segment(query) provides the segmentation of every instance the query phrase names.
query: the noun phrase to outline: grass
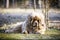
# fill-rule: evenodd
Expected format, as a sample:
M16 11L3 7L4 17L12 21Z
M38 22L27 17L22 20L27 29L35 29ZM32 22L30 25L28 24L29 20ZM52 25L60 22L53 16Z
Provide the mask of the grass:
M60 30L54 29L50 29L46 30L46 31L44 35L38 34L25 34L15 33L5 34L7 33L2 33L1 30L3 30L7 28L8 26L5 25L4 27L0 27L0 38L1 40L6 39L11 40L24 39L55 39L53 40L58 39L60 39Z
M52 34L56 34L54 35L60 34L60 30L56 29L49 29L51 30L46 30L45 34L50 34L48 35Z
M47 30L44 35L38 34L23 34L17 33L13 34L15 33L8 34L4 33L0 33L0 39L6 39L11 40L24 39L60 39L60 31L55 29L49 29L51 30Z

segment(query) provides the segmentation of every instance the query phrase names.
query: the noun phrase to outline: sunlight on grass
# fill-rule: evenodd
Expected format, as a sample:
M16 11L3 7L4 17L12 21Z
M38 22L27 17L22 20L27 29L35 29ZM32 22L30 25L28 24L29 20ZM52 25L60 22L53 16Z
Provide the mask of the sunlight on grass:
M45 34L44 35L38 34L23 34L17 33L13 34L15 33L10 34L0 33L0 39L56 39L60 38L60 31L55 29L50 29L52 30L47 30Z
M60 34L60 30L52 29L50 30L48 30L44 33L49 35L52 34Z

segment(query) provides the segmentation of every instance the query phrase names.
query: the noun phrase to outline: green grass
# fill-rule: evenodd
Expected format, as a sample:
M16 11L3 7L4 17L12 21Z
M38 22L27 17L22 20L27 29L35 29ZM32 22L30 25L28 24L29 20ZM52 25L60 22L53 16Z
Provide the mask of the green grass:
M47 30L44 35L38 34L23 34L17 33L13 34L15 33L10 34L0 33L0 39L11 39L9 40L14 39L14 40L17 39L15 40L20 39L60 39L60 30L52 29L51 30Z
M50 34L55 34L55 35L59 34L60 36L60 30L54 29L49 29L51 30L46 30L45 34L52 35Z
M38 34L26 34L14 33L7 34L5 33L1 33L1 30L0 33L0 39L4 40L3 39L13 40L14 38L14 40L17 39L15 40L20 39L60 39L60 30L54 29L49 29L51 30L46 30L45 34L44 35ZM7 29L9 27L5 25L6 26L0 27L0 30Z

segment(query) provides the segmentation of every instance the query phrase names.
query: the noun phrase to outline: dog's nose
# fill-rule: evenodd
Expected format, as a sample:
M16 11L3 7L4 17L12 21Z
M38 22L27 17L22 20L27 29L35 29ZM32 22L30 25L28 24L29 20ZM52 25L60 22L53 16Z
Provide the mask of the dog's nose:
M35 26L37 26L37 23L35 23Z
M37 29L40 30L40 28Z
M38 26L37 23L34 23L33 25L34 27Z
M34 27L38 26L38 22L36 20L33 24Z

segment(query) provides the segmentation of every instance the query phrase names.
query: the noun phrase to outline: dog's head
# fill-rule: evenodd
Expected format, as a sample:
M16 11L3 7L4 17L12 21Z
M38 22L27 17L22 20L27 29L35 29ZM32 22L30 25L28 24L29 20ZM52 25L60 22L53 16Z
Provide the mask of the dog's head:
M30 23L30 27L31 26L33 30L40 29L39 26L41 22L41 19L39 17L35 16L36 17L30 17L30 21L29 19Z
M32 15L28 15L28 26L30 27L27 27L35 33L39 30L41 30L41 28L45 25L42 24L42 20L40 16L41 15L32 14L34 15L30 14Z

